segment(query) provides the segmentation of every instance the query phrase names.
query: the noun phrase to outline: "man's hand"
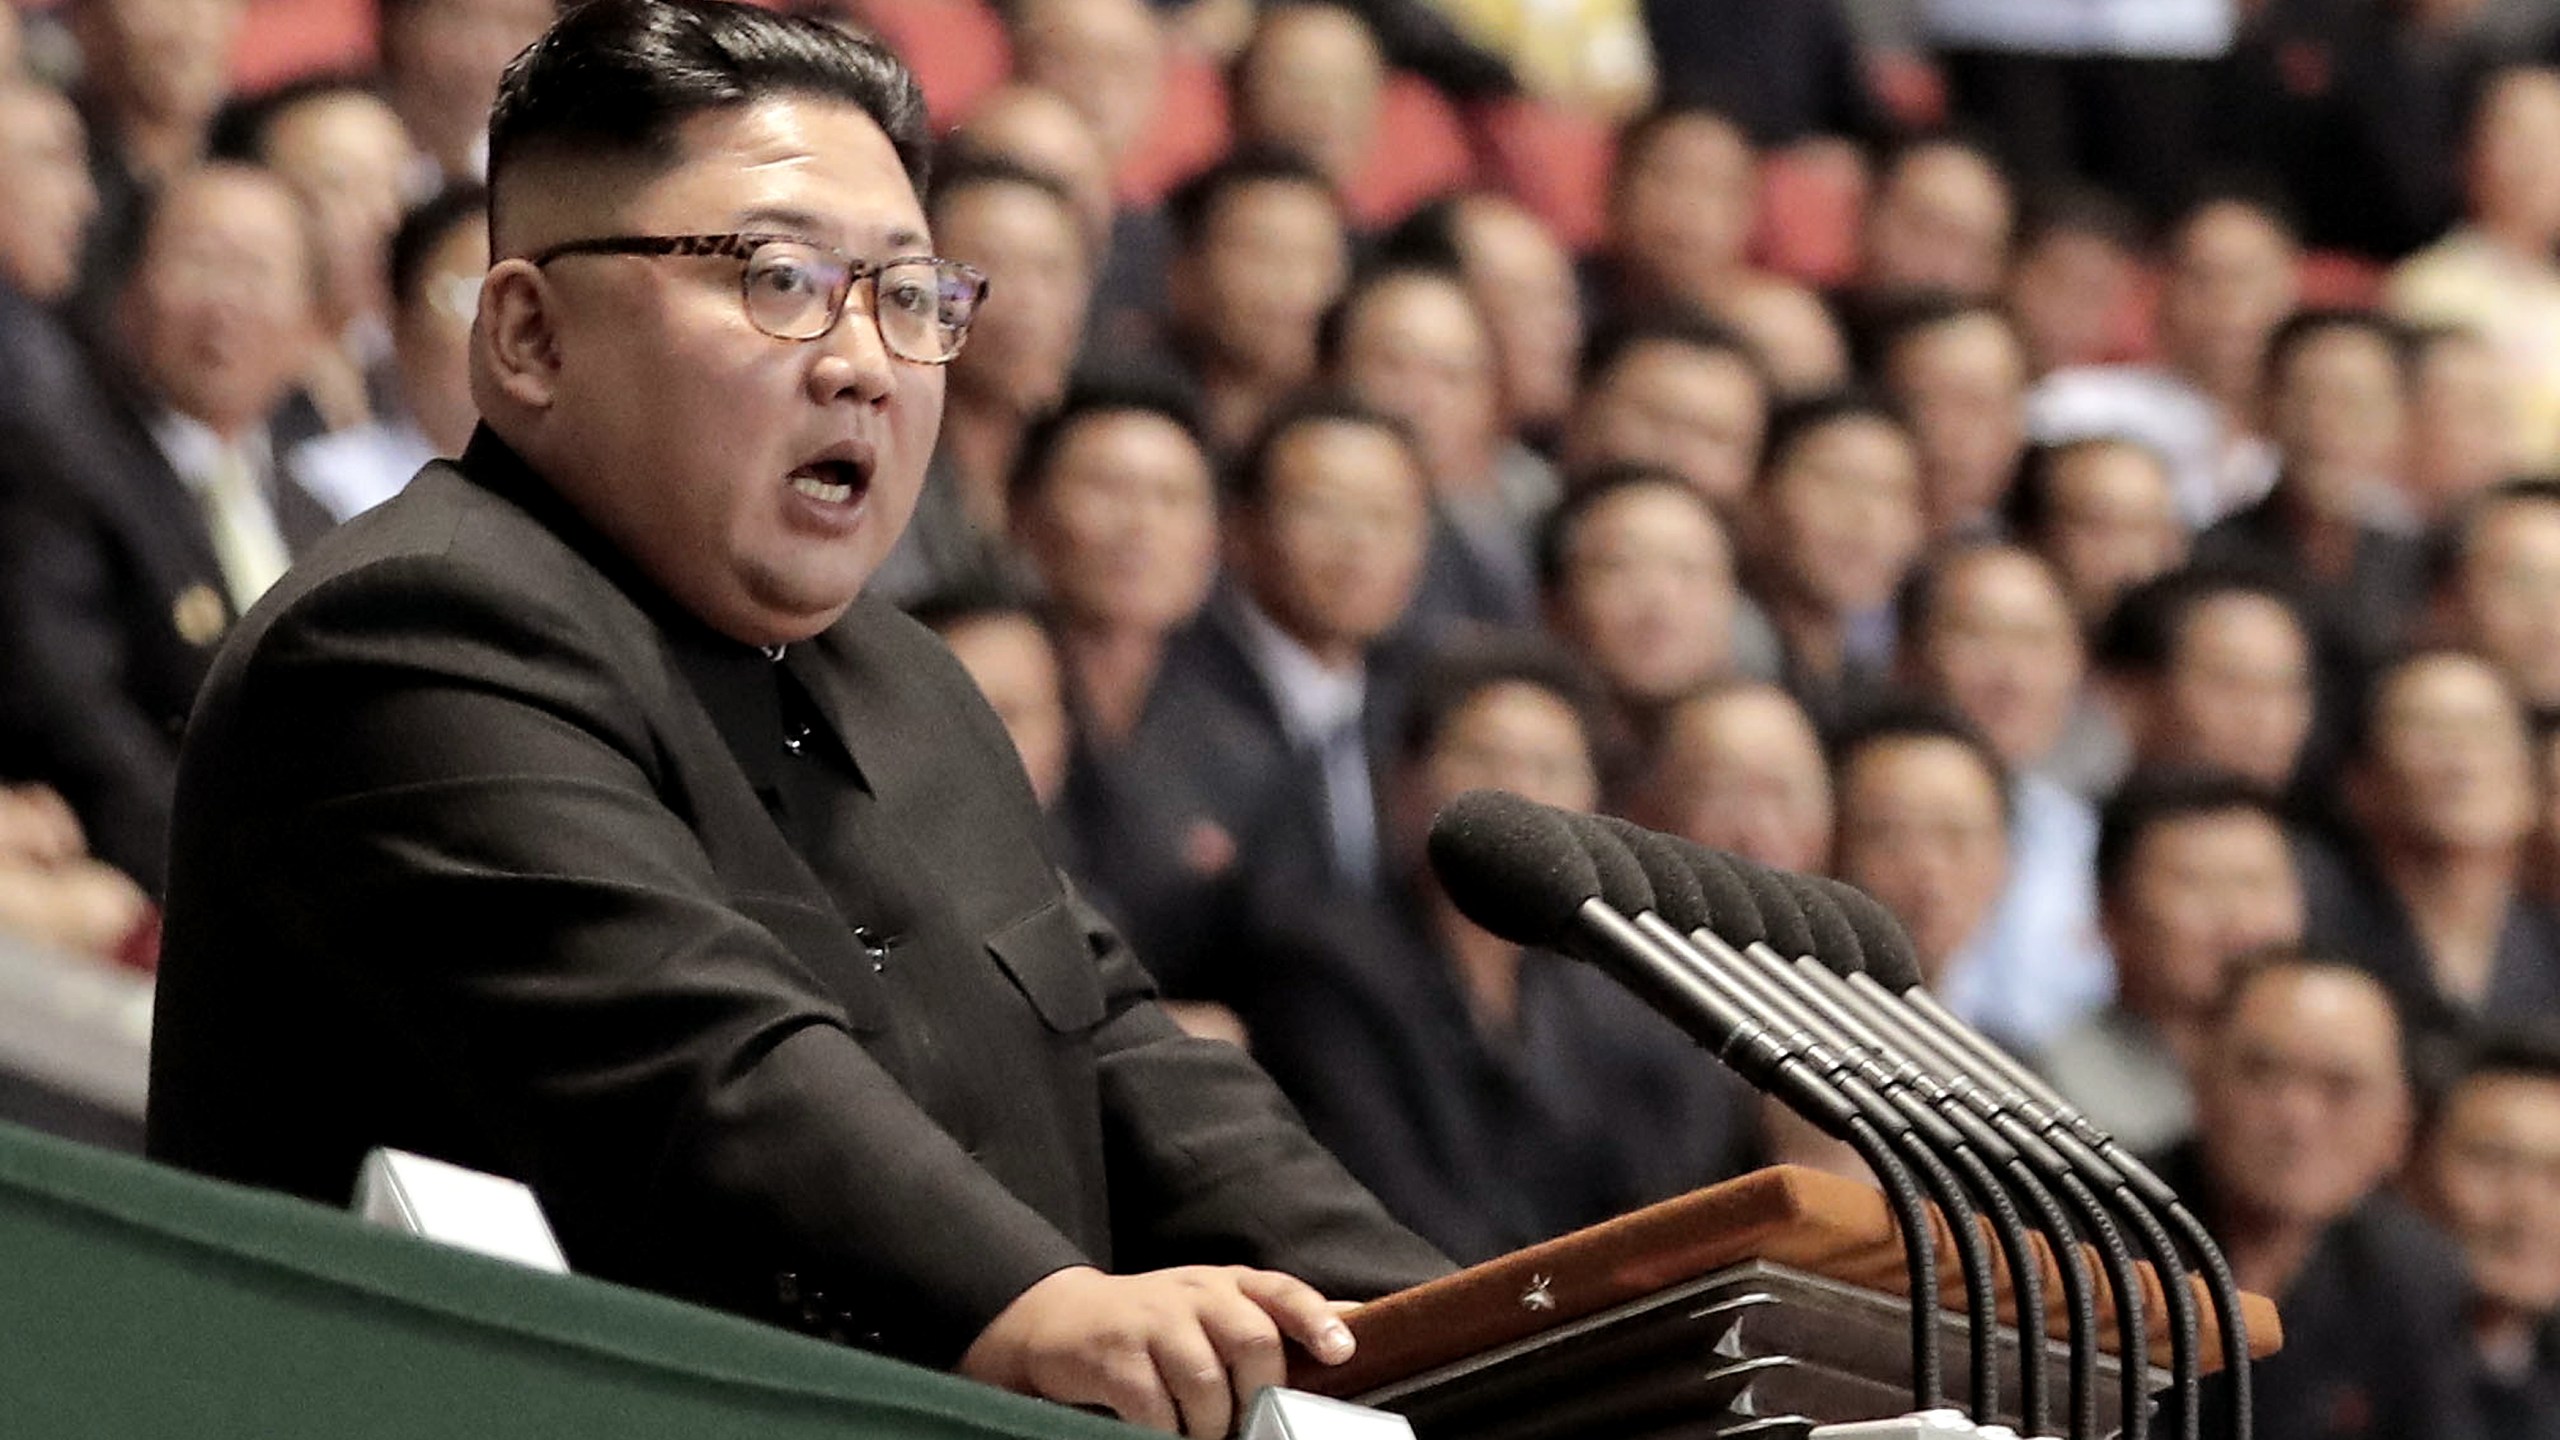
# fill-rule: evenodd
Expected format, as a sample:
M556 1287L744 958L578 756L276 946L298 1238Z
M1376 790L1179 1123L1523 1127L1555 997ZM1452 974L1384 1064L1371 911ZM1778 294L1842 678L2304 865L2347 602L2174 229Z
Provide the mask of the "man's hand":
M1286 1275L1243 1267L1185 1267L1122 1277L1076 1266L1052 1274L1031 1286L993 1320L961 1359L958 1373L997 1386L1069 1404L1104 1407L1131 1423L1204 1440L1222 1440L1256 1391L1285 1379L1284 1337L1298 1342L1323 1363L1340 1364L1353 1354L1353 1339L1332 1304L1307 1284Z

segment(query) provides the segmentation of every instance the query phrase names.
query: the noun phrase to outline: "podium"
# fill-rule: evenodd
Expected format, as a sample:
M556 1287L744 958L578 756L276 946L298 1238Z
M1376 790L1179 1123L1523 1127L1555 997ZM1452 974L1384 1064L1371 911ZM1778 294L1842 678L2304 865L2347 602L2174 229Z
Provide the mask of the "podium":
M1407 1416L1420 1440L1647 1440L1657 1437L1797 1440L1814 1426L1885 1419L1910 1409L1909 1303L1901 1246L1883 1197L1867 1184L1784 1165L1691 1193L1372 1302L1347 1315L1359 1352L1343 1367L1299 1366L1291 1385ZM2021 1366L2044 1365L2058 1394L2065 1381L2066 1315L2056 1299L2041 1325L2020 1323L2006 1269L2001 1270L2002 1397L2014 1403ZM1960 1354L1968 1329L1952 1238L1942 1227L1935 1237L1947 1286L1938 1303L1948 1354ZM2112 1416L2126 1372L2115 1350L2114 1295L2101 1284L2101 1415ZM2271 1354L2282 1341L2274 1306L2252 1294L2242 1300L2252 1356ZM2166 1339L2133 1366L2131 1380L2149 1393L2168 1384ZM2142 1266L2147 1334L2166 1337L2166 1307L2155 1276ZM2200 1290L2202 1359L2208 1371L2224 1363L2219 1329ZM1960 1365L1948 1367L1955 1400L1965 1401Z

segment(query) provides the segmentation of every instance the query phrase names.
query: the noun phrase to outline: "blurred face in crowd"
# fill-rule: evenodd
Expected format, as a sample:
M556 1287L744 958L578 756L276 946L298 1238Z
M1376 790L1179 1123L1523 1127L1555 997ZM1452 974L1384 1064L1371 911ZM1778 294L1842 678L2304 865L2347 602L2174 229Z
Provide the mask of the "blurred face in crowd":
M2358 519L2372 488L2396 481L2405 457L2407 381L2392 343L2381 335L2361 327L2328 327L2300 341L2279 369L2270 398L2270 430L2282 452L2287 478L2300 502L2316 514L2337 522Z
M1850 415L1827 422L1798 437L1785 455L1777 458L1759 497L1756 526L1781 579L1796 599L1842 618L1876 611L1890 602L1920 550L1923 538L1920 464L1909 435L1891 421L1872 415Z
M2194 605L2173 639L2167 666L2153 693L2137 703L2135 746L2145 761L2221 769L2279 790L2288 783L2312 719L2315 695L2310 640L2288 608L2263 595L2237 592L2214 595Z
M2283 829L2271 816L2246 807L2228 810L2187 812L2156 821L2143 829L2111 893L2101 896L2100 922L2116 963L2121 999L2134 1012L2162 1021L2190 1020L2209 1011L2222 989L2228 962L2235 956L2267 946L2299 941L2304 920L2302 894Z
M1045 476L1024 499L1014 524L1051 601L1070 624L1163 635L1190 618L1205 600L1217 557L1216 505L1209 462L1189 433L1165 416L1139 410L1102 411L1074 422L1053 452Z
M1577 411L1564 449L1568 468L1586 474L1617 463L1659 468L1682 476L1724 514L1738 512L1759 461L1767 420L1768 398L1762 381L1743 356L1657 338L1633 345L1594 382Z
M554 0L403 0L382 8L382 50L393 99L416 139L452 174L484 134L505 65L541 35L555 17Z
M1780 688L1755 683L1724 688L1677 705L1657 741L1656 759L1645 786L1643 822L1693 842L1737 854L1764 865L1795 872L1819 872L1831 852L1833 813L1831 780L1818 738L1800 706Z
M1927 684L1983 732L2009 764L2026 769L2041 761L2057 742L2077 698L2085 664L2079 633L2059 584L2043 561L2029 551L1998 545L1949 556L1936 583L1934 601L1921 634L1915 638L1914 659Z
M953 150L999 157L1030 171L1057 179L1074 196L1089 256L1098 268L1108 250L1115 214L1111 167L1080 112L1057 94L1030 84L1010 83L981 100L953 138Z
M2207 205L2190 215L2174 237L2159 310L2159 335L2163 353L2173 367L2197 384L2221 396L2254 393L2269 335L2298 304L2300 255L2291 237L2262 210L2227 200Z
M990 280L989 302L982 306L966 347L950 369L954 390L1024 418L1053 407L1063 395L1083 333L1094 275L1082 228L1073 209L1039 187L1004 180L970 184L938 200L936 219L942 254L976 265Z
M2472 538L2454 575L2454 607L2458 639L2490 659L2531 706L2560 705L2560 500L2519 498L2492 503L2473 523Z
M2011 199L2005 180L1985 158L1961 146L1934 144L1915 148L1889 171L1869 214L1862 284L1884 292L1941 291L1967 298L1986 298L1996 294L2005 272L2013 217Z
M2410 411L2409 492L2421 515L2440 519L2470 496L2506 478L2514 468L2518 402L2516 377L2499 353L2476 335L2461 332L2427 340L2417 362Z
M1344 323L1337 379L1362 403L1402 420L1414 434L1434 485L1450 491L1482 491L1491 481L1501 436L1499 378L1492 338L1465 287L1453 279L1411 273L1367 288Z
M2054 457L2048 477L2044 532L2038 539L2046 559L2054 565L2084 630L2096 628L2128 588L2172 569L2185 559L2189 538L2178 509L2170 475L2156 453L2132 443L2101 441L2073 446Z
M1597 502L1580 518L1567 545L1550 615L1554 627L1598 672L1620 700L1649 709L1690 691L1727 668L1736 596L1732 553L1723 527L1695 493L1666 481L1626 486Z
M942 631L942 636L1003 723L1031 781L1033 792L1044 807L1052 803L1063 786L1069 759L1069 728L1058 660L1046 633L1031 616L1018 612L990 612L961 620Z
M312 216L323 247L330 313L338 319L377 313L388 304L383 292L382 259L403 212L405 179L416 155L403 126L387 102L373 95L353 89L327 92L289 107L269 121L261 145L264 162L291 183Z
M1536 802L1575 812L1589 812L1599 799L1596 766L1579 712L1566 698L1543 686L1518 679L1489 684L1455 709L1442 726L1423 760L1425 787L1432 802L1430 814L1469 789L1498 787Z
M1401 619L1418 582L1428 534L1427 485L1410 450L1394 433L1373 425L1320 419L1295 426L1271 449L1261 502L1237 514L1229 553L1238 574L1260 606L1300 643L1333 663L1348 663Z
M1969 746L1947 737L1912 735L1880 738L1863 744L1842 768L1839 784L1839 822L1834 873L1884 903L1911 933L1926 983L1939 983L1949 962L1985 921L2008 879L2007 820L2000 783Z
M2501 239L2545 251L2560 240L2560 72L2534 67L2509 70L2495 79L2480 107L2466 166L2472 217Z
M2407 661L2378 679L2369 740L2349 774L2349 803L2368 833L2381 843L2432 854L2517 848L2534 822L2534 774L2526 720L2511 691L2487 663L2462 653L2438 652Z
M1749 344L1778 397L1795 398L1831 392L1852 379L1847 345L1836 320L1818 295L1801 285L1762 277L1722 298L1715 313Z
M1386 77L1386 65L1366 24L1354 13L1335 5L1309 3L1268 10L1242 60L1237 97L1239 128L1244 137L1305 155L1342 188L1356 180L1374 142Z
M559 163L530 158L498 181L498 262L484 284L474 354L474 397L488 421L659 587L704 622L741 643L800 641L834 623L874 572L910 519L942 418L944 367L893 356L883 342L871 285L856 286L835 326L814 341L780 339L757 328L742 300L743 263L733 257L568 255L538 268L519 258L553 244L602 234L681 235L770 228L769 215L805 217L790 230L868 264L934 249L920 202L888 136L856 105L794 95L696 114L676 127L675 155L662 167L584 167L587 184L560 184Z
M2026 358L2013 330L1995 313L1970 313L1912 334L1896 346L1887 364L1888 385L1910 419L1922 458L1932 530L1943 537L1980 523L1997 507L2013 478L2026 444L2025 416Z
M1212 208L1198 253L1178 258L1170 283L1175 313L1223 363L1276 387L1295 387L1311 377L1315 367L1315 334L1320 317L1342 290L1349 260L1342 219L1331 198L1308 184L1264 180L1233 188Z
M208 125L225 96L230 47L246 9L245 0L85 0L69 10L85 68L84 82L108 108L126 121L196 133Z
M2480 1299L2512 1315L2539 1318L2560 1307L2560 1079L2532 1072L2487 1072L2465 1079L2446 1099L2421 1152L2416 1176L2427 1209L2463 1249L2469 1278Z
M1507 414L1512 426L1544 427L1560 422L1572 407L1584 325L1582 302L1571 257L1534 215L1507 198L1488 194L1468 197L1460 207L1456 232L1465 279L1493 335Z
M67 295L77 281L84 234L97 208L97 198L87 170L84 131L73 105L58 92L27 82L0 80L0 190L9 200L0 210L0 283L37 303L52 303Z
M212 166L184 175L165 192L150 225L135 273L122 299L124 332L144 380L165 404L232 439L266 423L299 377L315 338L313 261L299 204L283 183L265 172L238 166Z
M2117 357L2124 316L2135 301L2141 260L2111 236L2088 230L2058 229L2046 233L2022 252L2007 285L2008 308L2015 316L2034 373L2043 374L2062 367L2102 363Z
M2339 967L2286 965L2255 976L2211 1033L2195 1081L2200 1133L2208 1169L2224 1202L2248 1220L2298 1227L2324 1226L2347 1212L2397 1167L2405 1141L2409 1114L2398 1024L2385 993L2369 976Z
M414 293L393 316L393 338L404 409L440 455L459 455L478 419L469 388L470 343L481 281L490 264L485 217L474 212L456 223L433 245Z
M1160 99L1165 40L1156 19L1143 0L1024 0L1013 9L1011 32L1017 76L1075 104L1115 168L1133 150L1156 111Z
M1639 288L1704 306L1738 277L1756 219L1758 178L1755 158L1745 134L1727 121L1696 114L1665 122L1637 153L1622 158L1614 199L1613 247Z

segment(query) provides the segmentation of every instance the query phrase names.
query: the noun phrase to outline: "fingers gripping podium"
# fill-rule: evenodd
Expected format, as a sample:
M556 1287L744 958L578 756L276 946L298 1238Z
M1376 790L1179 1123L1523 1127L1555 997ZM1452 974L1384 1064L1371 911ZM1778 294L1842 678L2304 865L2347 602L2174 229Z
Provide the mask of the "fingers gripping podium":
M1666 1436L1800 1436L1817 1426L1844 1426L1839 1440L1902 1440L1905 1431L1852 1423L1900 1420L1913 1440L1971 1432L1960 1415L1903 1416L1911 1398L1906 1269L1889 1208L1873 1188L1821 1172L1783 1165L1695 1192L1375 1301L1346 1316L1360 1348L1342 1367L1301 1366L1291 1385L1406 1415L1422 1440L1547 1440ZM2035 1345L2020 1344L2013 1288L2001 1273L2003 1396L2016 1397L2019 1366L2061 1368L2067 1315L2054 1303ZM2252 1354L2271 1354L2282 1342L2274 1306L2252 1294L2244 1302ZM2166 1340L2134 1375L2146 1392L2165 1385ZM1941 1323L1961 1329L1962 1291L1950 1261ZM2155 1277L2144 1267L2142 1304L2155 1318L2166 1311ZM2208 1369L2224 1364L2219 1334L2209 1323L2201 1345ZM2103 1367L2108 1386L2124 1383L2117 1356ZM1952 1236L1940 1228L1937 1248L1952 1256Z

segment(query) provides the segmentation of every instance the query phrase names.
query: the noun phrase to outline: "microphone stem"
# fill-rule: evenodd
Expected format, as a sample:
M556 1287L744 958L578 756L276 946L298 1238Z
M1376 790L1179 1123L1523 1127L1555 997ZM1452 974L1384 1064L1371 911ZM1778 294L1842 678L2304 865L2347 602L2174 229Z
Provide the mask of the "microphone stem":
M1940 1334L1937 1322L1939 1279L1935 1241L1928 1206L1908 1169L1897 1159L1874 1124L1861 1115L1846 1120L1844 1137L1876 1176L1892 1210L1902 1243L1911 1289L1909 1305L1913 1403L1916 1410L1935 1410L1947 1407Z

